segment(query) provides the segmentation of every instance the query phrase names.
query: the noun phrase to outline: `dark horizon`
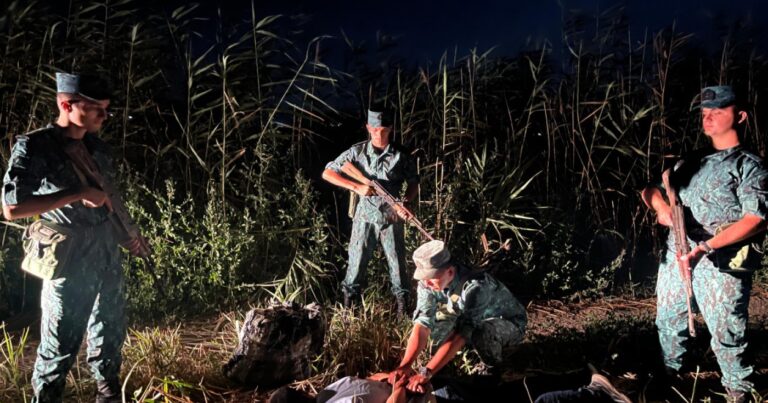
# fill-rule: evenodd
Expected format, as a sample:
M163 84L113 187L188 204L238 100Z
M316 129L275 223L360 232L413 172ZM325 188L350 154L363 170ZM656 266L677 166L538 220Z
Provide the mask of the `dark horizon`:
M394 0L379 8L358 1L346 0L319 2L301 0L287 3L269 2L257 8L257 15L282 14L286 16L304 14L307 18L305 33L309 38L323 34L333 36L344 46L343 32L354 44L365 44L369 53L379 48L377 42L383 43L385 50L392 48L392 52L406 61L421 65L438 62L444 52L466 55L474 47L481 53L494 48L493 54L500 56L516 56L522 51L541 48L546 41L557 49L563 35L563 21L576 15L591 17L620 7L629 25L630 39L635 46L642 41L645 34L649 35L674 25L677 32L694 34L693 41L701 44L707 52L720 51L728 35L749 29L749 40L764 51L768 39L767 32L761 26L761 22L768 19L768 4L755 0L742 0L726 4L715 0L694 1L683 0L635 2L587 0L549 0L537 2L476 2L471 5L455 0L442 2L424 1L414 3ZM241 0L224 7L247 7L250 17L250 0Z
M217 20L219 11L226 25L250 22L253 3L257 19L279 14L292 21L291 27L303 31L298 36L304 43L295 43L301 48L314 37L325 35L330 36L322 46L326 49L326 62L337 68L344 59L343 53L348 51L347 38L353 45L363 48L365 56L377 61L381 54L397 58L411 66L436 64L444 54L464 56L474 49L481 53L493 49L494 56L513 57L525 51L540 49L546 42L552 46L554 58L567 51L562 46L564 20L586 21L582 29L594 33L593 17L605 12L624 17L629 27L629 39L635 47L658 31L674 26L676 31L683 34L693 34L691 40L709 53L720 52L729 37L734 36L765 52L768 48L768 31L761 26L768 18L768 3L757 0L739 0L726 3L715 0L652 0L640 2L592 0L553 0L514 2L480 1L470 5L458 0L412 2L397 0L376 4L350 0L313 1L307 0L283 1L218 0L199 2L199 14ZM188 2L175 0L159 4L145 0L137 0L134 4L139 7L162 12L167 15ZM205 43L213 41L216 34L215 24L200 24L200 42ZM69 3L48 1L59 15L67 15Z

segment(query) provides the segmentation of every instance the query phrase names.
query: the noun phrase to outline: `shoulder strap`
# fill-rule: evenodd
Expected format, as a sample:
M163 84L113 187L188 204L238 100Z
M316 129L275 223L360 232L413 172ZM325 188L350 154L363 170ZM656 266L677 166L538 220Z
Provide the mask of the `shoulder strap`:
M84 186L90 186L90 185L83 173L73 162L70 157L68 161L70 165L73 169L80 180L81 184Z

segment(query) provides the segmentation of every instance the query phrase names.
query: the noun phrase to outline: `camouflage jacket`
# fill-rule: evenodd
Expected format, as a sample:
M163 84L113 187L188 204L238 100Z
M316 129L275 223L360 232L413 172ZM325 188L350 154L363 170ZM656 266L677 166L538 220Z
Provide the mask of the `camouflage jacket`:
M471 340L471 335L483 320L494 318L502 318L513 322L521 329L525 329L527 321L527 315L524 307L503 284L486 272L479 272L473 273L468 267L457 265L458 270L454 278L448 287L441 291L435 291L425 286L423 282L419 282L417 289L417 305L412 321L434 331L436 321L455 321L454 330L467 341Z
M729 225L741 219L747 214L755 215L765 220L768 216L768 172L764 167L760 158L746 151L740 145L726 150L703 150L695 152L691 157L677 164L669 182L678 189L678 196L684 207L687 233L693 243L707 240ZM752 238L718 250L710 258L720 270L734 269L754 270L759 266L760 257L754 248L750 249L750 244L761 244L764 233ZM668 240L669 249L674 249L674 239L671 233Z
M62 129L54 124L47 127L16 137L3 181L3 202L7 205L17 205L33 195L45 195L67 190L72 190L82 187L82 183L77 175L69 158L62 149L67 140L63 135ZM52 222L68 226L88 226L100 224L108 219L108 211L105 207L95 208L87 208L79 201L41 214L43 218ZM104 176L114 184L115 172L110 154L110 148L94 134L86 134L83 141Z
M409 184L418 183L419 179L415 163L409 154L400 149L397 145L391 143L378 155L369 140L354 145L331 162L326 165L326 169L330 169L337 172L341 172L341 167L347 162L353 162L366 176L379 182L393 196L398 197L402 192L402 186L404 182ZM393 213L381 196L367 196L360 200L355 211L354 220L382 224L394 221Z

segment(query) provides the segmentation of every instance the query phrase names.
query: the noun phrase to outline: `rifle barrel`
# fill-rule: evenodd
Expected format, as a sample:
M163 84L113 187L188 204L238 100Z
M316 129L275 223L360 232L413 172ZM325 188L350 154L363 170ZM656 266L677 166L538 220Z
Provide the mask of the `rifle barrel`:
M691 271L690 262L681 260L680 257L687 255L690 251L690 246L688 242L685 224L683 207L679 202L676 190L671 184L670 177L672 170L667 168L662 175L662 179L669 199L672 215L672 229L675 241L675 245L679 272L685 289L688 314L688 329L691 337L696 337L695 323L691 300L693 296Z

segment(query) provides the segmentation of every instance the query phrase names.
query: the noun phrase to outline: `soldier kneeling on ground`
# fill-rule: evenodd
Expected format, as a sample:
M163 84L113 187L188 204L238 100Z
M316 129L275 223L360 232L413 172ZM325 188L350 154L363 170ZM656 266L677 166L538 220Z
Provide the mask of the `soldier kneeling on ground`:
M393 383L402 376L408 377L407 390L424 393L424 387L434 374L448 364L465 345L473 346L486 366L498 366L504 362L523 339L527 321L527 317L524 307L503 284L486 272L479 272L452 261L450 253L442 241L434 240L421 245L412 255L417 268L413 277L419 281L417 292L417 307L414 313L414 326L409 338L404 356L398 368L390 373L389 382ZM430 361L416 373L411 367L421 351L425 349L429 336L436 342L437 348Z

